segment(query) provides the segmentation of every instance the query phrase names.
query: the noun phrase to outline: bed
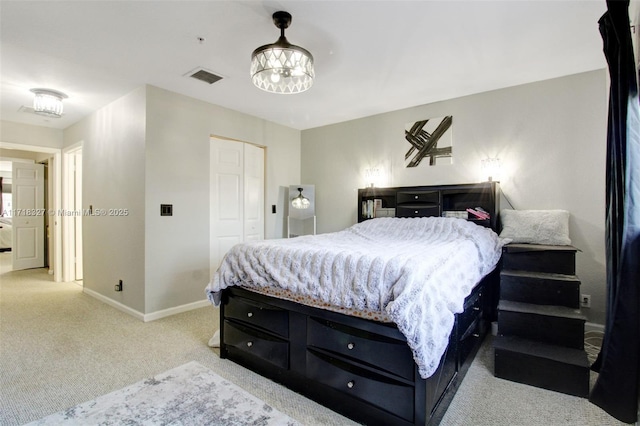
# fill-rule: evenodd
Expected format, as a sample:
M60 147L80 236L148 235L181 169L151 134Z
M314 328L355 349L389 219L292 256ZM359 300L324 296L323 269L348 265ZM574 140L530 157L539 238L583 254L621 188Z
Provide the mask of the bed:
M234 246L227 254L207 289L208 299L221 307L220 352L222 358L228 358L313 399L320 403L357 421L369 424L437 424L443 415L495 314L497 267L504 242L496 235L498 190L496 182L480 184L372 189L359 190L358 208L372 200L378 208L395 211L394 217L377 217L368 209L362 209L358 224L339 232L280 240L257 241ZM469 213L467 220L459 218L468 207L487 213L480 218Z
M10 251L12 247L12 225L11 218L7 217L0 217L0 252Z

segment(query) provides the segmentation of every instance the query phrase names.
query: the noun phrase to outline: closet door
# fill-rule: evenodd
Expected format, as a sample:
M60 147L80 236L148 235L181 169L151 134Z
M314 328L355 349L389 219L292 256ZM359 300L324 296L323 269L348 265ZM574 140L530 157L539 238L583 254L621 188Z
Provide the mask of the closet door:
M210 266L212 272L216 270L225 254L233 245L248 240L264 239L264 152L262 148L241 142L223 139L211 138L211 185L210 204L211 220L210 249L211 253Z
M244 144L244 163L245 167L244 178L244 241L253 240L260 240L264 239L264 149L250 144Z

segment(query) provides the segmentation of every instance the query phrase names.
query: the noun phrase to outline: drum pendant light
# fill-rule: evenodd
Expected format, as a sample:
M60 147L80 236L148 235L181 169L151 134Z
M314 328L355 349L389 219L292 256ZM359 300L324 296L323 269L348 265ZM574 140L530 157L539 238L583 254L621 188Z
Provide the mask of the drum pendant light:
M289 27L292 18L290 14L283 11L273 13L273 22L281 31L280 37L275 43L262 46L254 50L251 61L251 76L253 84L260 89L271 93L292 94L303 92L307 90L313 85L314 77L314 60L310 52L301 47L290 44L285 37L285 29Z

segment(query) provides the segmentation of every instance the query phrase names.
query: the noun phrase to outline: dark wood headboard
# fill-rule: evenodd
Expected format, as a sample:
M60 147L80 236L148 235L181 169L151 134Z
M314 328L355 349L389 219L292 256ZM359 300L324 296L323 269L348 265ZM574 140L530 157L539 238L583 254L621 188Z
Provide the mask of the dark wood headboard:
M498 182L481 182L483 183L448 185L380 188L370 187L358 190L358 223L374 217L392 216L397 217L414 217L437 216L461 217L483 226L488 227L497 232L499 224L498 217L500 209L500 191ZM472 214L467 212L467 208L474 209L479 207L489 214L489 219L481 219Z

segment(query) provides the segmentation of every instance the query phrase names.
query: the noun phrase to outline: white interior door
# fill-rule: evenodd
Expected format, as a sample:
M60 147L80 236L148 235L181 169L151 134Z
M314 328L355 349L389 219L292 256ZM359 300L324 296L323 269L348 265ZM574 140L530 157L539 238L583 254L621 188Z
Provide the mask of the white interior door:
M243 144L238 142L213 138L211 149L211 192L210 196L211 228L211 254L210 265L211 271L216 271L225 253L234 245L243 240L243 201L244 153Z
M13 269L18 270L44 267L44 240L45 234L44 217L46 213L44 207L44 168L43 164L13 162L12 175L12 190L14 214L13 219Z
M210 201L211 223L210 248L211 254L210 265L211 271L215 271L218 267L224 256L233 245L251 239L264 239L264 149L252 145L236 141L212 138L210 171L211 187Z

